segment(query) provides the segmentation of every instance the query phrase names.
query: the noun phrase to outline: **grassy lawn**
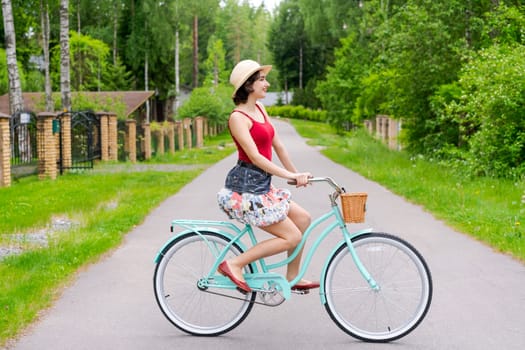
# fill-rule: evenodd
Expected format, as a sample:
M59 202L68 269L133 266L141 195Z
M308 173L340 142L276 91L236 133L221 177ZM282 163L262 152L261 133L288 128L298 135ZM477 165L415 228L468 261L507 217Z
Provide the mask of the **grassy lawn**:
M421 205L434 215L459 231L470 235L488 244L498 251L511 255L525 263L525 181L516 182L498 179L476 178L466 178L459 173L440 165L417 157L411 158L406 153L390 150L380 142L373 139L363 130L336 136L333 129L328 125L294 120L292 123L303 137L310 139L310 144L325 146L323 153L331 159L386 187L395 193L414 203Z
M94 170L61 176L55 181L48 180L40 181L33 177L23 178L8 188L0 188L0 212L2 216L0 223L0 247L16 246L25 250L23 254L11 255L0 261L0 348L9 339L15 337L25 327L35 320L40 311L50 306L61 290L72 278L79 268L95 261L102 255L118 246L126 233L131 231L133 227L140 224L148 213L168 197L176 193L180 188L200 174L208 166L234 152L234 146L225 144L229 138L227 134L207 142L203 149L187 150L146 162L146 169L134 173L132 164L106 164ZM154 165L160 163L192 164L197 166L181 171L147 171L147 165ZM45 231L48 237L46 246L35 245L31 240L12 239L21 235ZM57 219L71 223L69 230L52 230L51 223ZM112 171L112 167L117 167L119 172Z

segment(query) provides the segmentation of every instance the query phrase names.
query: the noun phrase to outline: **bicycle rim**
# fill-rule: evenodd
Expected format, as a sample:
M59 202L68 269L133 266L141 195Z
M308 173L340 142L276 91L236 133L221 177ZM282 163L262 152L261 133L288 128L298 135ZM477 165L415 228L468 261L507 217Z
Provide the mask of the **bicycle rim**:
M206 243L198 234L190 233L176 240L165 249L163 256L156 266L154 277L154 289L157 302L163 313L171 323L180 329L193 335L214 336L228 332L239 325L251 311L256 294L250 293L244 295L236 290L214 288L213 292L224 295L217 295L198 289L197 284L200 278L206 276L216 259L216 254L228 244L228 238L212 232L201 232L210 242ZM234 255L240 255L241 249L234 244L226 255L226 259ZM244 272L251 272L251 267L247 266ZM213 248L215 252L210 251L210 243Z
M374 233L354 238L354 247L363 264L379 286L378 290L372 289L359 272L346 245L342 245L332 257L327 268L325 280L326 302L325 306L330 316L341 329L356 338L371 342L388 342L405 336L418 326L425 316L430 306L432 295L432 282L429 269L420 254L409 244L397 237L385 234Z

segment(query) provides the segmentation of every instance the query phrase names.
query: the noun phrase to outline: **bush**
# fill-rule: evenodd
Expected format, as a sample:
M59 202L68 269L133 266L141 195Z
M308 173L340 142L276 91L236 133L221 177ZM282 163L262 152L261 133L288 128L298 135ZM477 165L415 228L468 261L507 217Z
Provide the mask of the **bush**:
M326 111L320 110L314 110L300 106L292 106L286 105L284 106L270 106L266 108L269 115L283 118L296 119L311 121L325 122L327 119L327 115Z
M525 46L496 45L488 49L482 51L469 62L462 71L459 82L462 91L460 100L451 103L447 107L452 113L458 125L469 125L469 130L463 129L464 137L468 142L468 152L467 159L476 175L500 177L519 177L525 175L525 122L523 118L525 111L525 94L523 93L525 85L525 63L523 59L525 55Z
M219 124L225 123L234 106L231 96L231 88L220 85L216 87L207 86L194 89L191 94L190 98L181 106L178 112L180 118L192 118L198 116L207 117L210 121Z

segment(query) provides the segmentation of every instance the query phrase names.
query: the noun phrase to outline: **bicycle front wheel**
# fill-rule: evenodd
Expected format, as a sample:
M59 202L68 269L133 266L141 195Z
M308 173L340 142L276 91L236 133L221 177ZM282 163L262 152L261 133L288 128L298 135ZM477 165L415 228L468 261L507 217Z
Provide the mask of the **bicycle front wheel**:
M432 280L428 266L420 254L409 244L398 237L381 233L372 233L353 238L354 248L363 265L377 283L379 288L373 289L359 271L346 244L342 245L330 259L324 281L326 300L325 307L333 321L344 331L354 337L368 342L386 342L398 339L406 335L416 328L426 315L432 300Z
M209 273L211 267L216 260L217 254L222 251L229 241L228 237L212 232L201 232L201 236L192 232L178 238L166 247L162 253L162 257L156 266L154 277L154 292L159 307L170 322L180 329L192 335L209 336L216 336L227 332L238 326L247 316L252 308L256 293L249 293L244 295L234 289L215 288L211 290L198 287L198 282ZM233 244L225 258L241 254L242 250L237 244ZM247 265L244 272L252 272L252 267Z

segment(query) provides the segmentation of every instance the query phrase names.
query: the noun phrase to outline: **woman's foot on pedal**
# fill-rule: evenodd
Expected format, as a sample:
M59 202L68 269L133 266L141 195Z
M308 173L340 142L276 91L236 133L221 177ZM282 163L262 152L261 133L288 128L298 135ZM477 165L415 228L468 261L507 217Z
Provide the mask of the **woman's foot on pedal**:
M319 288L320 287L320 283L318 282L307 281L305 280L301 280L300 282L290 288L293 290L298 291L307 291L311 289Z
M225 260L218 267L218 272L222 274L227 277L237 286L239 291L243 293L247 293L252 291L251 289L245 281L242 281L235 277L228 264Z

